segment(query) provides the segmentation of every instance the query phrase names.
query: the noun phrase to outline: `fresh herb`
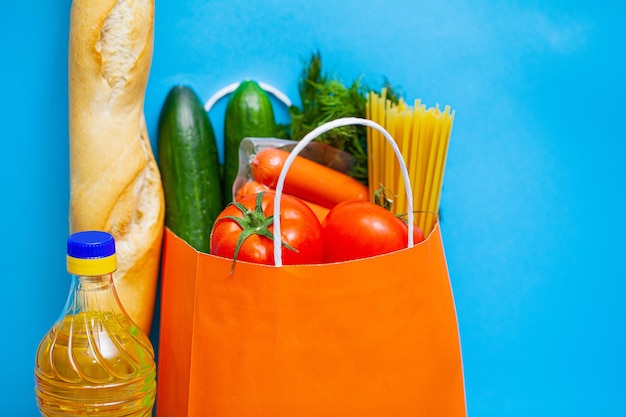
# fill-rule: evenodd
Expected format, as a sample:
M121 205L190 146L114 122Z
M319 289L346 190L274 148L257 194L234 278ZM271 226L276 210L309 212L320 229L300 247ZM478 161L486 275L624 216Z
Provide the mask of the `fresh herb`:
M291 135L293 140L300 140L313 129L329 121L344 117L365 117L366 91L358 78L349 86L345 86L342 82L336 79L332 79L322 72L322 64L320 52L315 52L305 68L298 86L303 109L293 106L289 110L291 121ZM350 125L336 128L320 136L317 140L349 153L355 158L355 163L350 175L362 182L367 183L367 143L365 126Z
M291 139L300 140L308 133L317 127L329 121L344 117L365 117L367 96L370 89L363 85L360 78L356 79L349 85L344 85L339 79L330 77L322 71L322 62L320 53L316 51L305 65L298 87L301 100L302 108L292 105L289 110L291 124L290 129ZM336 128L320 136L317 140L351 154L354 158L354 165L349 175L366 184L368 179L367 144L367 135L365 126L351 125ZM387 89L387 96L397 103L399 97L386 79L384 85Z

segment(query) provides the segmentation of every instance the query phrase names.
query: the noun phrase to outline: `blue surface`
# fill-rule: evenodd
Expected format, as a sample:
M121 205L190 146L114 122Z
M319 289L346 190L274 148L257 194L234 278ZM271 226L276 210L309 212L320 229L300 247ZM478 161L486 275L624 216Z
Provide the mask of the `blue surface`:
M420 98L427 104L449 104L456 110L442 199L442 230L456 303L462 342L469 416L475 417L530 416L626 416L625 306L622 300L626 287L623 165L626 154L626 130L624 126L626 10L623 2L528 2L400 1L240 1L158 0L154 56L145 109L152 141L162 100L173 84L190 83L205 100L224 85L250 77L272 84L297 101L296 84L304 61L314 49L320 49L326 70L348 81L360 76L374 86L386 76L393 84L400 85L408 98ZM70 283L65 274L64 253L68 227L67 44L70 0L20 2L3 0L0 4L0 67L3 150L0 154L3 288L0 292L0 324L4 334L0 356L4 360L0 395L4 416L36 416L32 371L36 346L60 311ZM220 107L210 114L217 131L221 132ZM39 253L30 256L26 248L35 242Z

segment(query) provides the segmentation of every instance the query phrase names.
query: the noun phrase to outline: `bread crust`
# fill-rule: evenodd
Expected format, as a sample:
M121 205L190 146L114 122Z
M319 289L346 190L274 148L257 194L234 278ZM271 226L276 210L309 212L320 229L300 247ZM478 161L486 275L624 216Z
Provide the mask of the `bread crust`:
M114 275L115 285L121 302L131 317L147 334L150 330L153 313L160 259L164 216L164 202L161 180L148 135L144 113L144 100L152 57L153 41L154 0L74 0L71 8L68 64L69 88L70 190L69 232L93 229L109 231L115 236L118 255L118 268Z

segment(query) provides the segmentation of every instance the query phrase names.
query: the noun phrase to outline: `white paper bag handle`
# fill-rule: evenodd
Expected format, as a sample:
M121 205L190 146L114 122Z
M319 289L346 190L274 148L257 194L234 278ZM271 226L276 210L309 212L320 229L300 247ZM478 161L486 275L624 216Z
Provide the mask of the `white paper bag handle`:
M399 162L401 171L404 181L406 195L408 202L408 211L407 215L408 227L408 238L407 247L410 248L414 246L413 231L414 227L413 198L412 190L409 176L404 159L396 143L391 135L381 126L375 122L368 119L353 117L345 117L328 122L315 128L301 139L288 156L281 170L276 187L274 201L274 211L273 215L275 220L274 225L273 239L274 247L274 261L276 266L282 266L282 254L280 216L280 201L287 172L298 154L305 146L319 136L335 128L350 125L361 125L378 130L385 138L392 148Z
M208 113L215 104L221 99L227 95L235 91L237 87L242 83L240 82L235 82L224 87L216 92L208 99L204 105L204 110ZM262 89L271 94L288 108L290 107L292 103L286 95L276 88L266 83L262 82L257 82Z

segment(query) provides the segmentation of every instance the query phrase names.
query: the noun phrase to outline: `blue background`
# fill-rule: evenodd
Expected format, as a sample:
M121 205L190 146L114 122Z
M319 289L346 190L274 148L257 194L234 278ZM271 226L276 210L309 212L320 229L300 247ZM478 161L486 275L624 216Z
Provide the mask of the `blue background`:
M386 78L403 89L408 99L421 98L427 105L450 104L456 112L442 198L442 230L457 309L463 351L468 412L475 417L532 416L626 416L624 277L624 176L626 132L624 125L626 12L624 2L558 1L501 2L450 0L242 1L158 0L156 7L154 59L144 108L153 144L158 114L165 95L174 84L189 83L204 100L224 85L250 77L275 85L299 104L296 86L304 60L319 48L326 71L348 82L360 76L372 86ZM59 314L69 286L64 261L69 192L67 73L67 46L70 0L0 1L0 64L2 137L0 165L2 288L0 292L1 415L36 416L32 371L37 343ZM221 132L220 106L210 113L217 131Z

